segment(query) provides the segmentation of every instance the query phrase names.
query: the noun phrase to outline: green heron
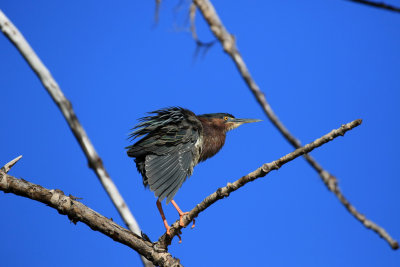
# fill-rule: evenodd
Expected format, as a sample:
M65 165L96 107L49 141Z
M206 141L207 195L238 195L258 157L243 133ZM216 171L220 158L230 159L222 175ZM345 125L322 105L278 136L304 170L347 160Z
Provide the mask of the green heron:
M243 124L260 121L256 119L239 119L228 113L216 113L196 115L189 110L179 107L172 107L149 112L149 116L139 119L140 122L132 129L134 130L130 135L131 140L144 136L144 137L132 145L127 147L127 153L129 157L134 157L137 168L143 178L143 183L145 187L149 187L158 199L156 203L168 234L169 234L169 226L165 218L161 205L161 201L166 198L166 203L171 202L178 212L180 217L180 223L183 227L182 218L186 213L182 212L181 210L173 199L176 193L188 176L192 175L193 169L198 163L204 161L217 153L225 143L226 133L230 130L234 129Z

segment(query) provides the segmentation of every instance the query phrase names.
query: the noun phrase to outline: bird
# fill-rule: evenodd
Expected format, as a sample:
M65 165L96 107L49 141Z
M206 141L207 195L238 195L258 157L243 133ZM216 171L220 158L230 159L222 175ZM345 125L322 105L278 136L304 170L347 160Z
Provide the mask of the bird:
M183 216L188 213L182 211L173 199L185 180L192 175L194 167L199 163L208 159L218 153L225 143L226 133L245 123L259 122L259 119L244 119L236 118L232 115L228 113L213 113L198 115L187 109L180 107L168 107L146 113L149 115L139 119L139 123L132 128L129 138L132 141L138 138L142 138L133 144L126 147L128 156L134 158L138 172L142 175L144 187L149 187L157 199L156 204L162 219L168 235L170 235L170 228L164 214L161 203L165 198L167 205L170 201L178 212L180 217L180 225L184 226L182 220Z

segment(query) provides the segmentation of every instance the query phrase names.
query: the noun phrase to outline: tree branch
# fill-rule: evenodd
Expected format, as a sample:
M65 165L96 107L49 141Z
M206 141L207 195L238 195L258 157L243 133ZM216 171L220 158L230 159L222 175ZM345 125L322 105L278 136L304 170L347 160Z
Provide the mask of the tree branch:
M346 1L354 2L370 6L377 8L383 9L395 12L400 12L400 8L390 5L386 4L383 2L377 2L362 0L348 0Z
M198 37L196 29L195 19L197 7L194 3L191 3L189 10L190 26L190 30L192 34L192 37L196 43L196 49L194 53L194 58L199 54L201 50L203 51L202 55L205 56L205 55L208 51L217 41L218 40L215 40L208 42L201 41Z
M244 186L244 185L257 179L265 176L270 172L274 170L278 170L281 166L297 158L298 157L310 152L316 148L321 146L331 141L337 137L342 136L348 131L358 126L363 122L359 119L345 125L343 125L338 129L334 130L311 143L303 147L299 148L283 157L270 163L266 163L264 164L256 170L244 176L232 183L228 183L227 186L220 188L215 192L207 197L200 203L195 206L188 214L183 217L183 227L180 226L180 221L178 220L172 225L170 231L172 238L165 233L159 240L160 246L162 248L166 248L171 242L174 236L180 233L181 229L186 226L203 211L217 201L229 196L233 192ZM361 214L362 218L358 218L366 227L375 231L390 244L393 249L398 249L398 244L385 230L366 218ZM354 209L349 203L347 207L349 210Z
M6 173L8 173L11 168L22 158L22 155L19 156L6 164L0 169L0 171L2 171Z
M297 149L302 146L300 141L295 137L289 131L279 119L266 99L265 95L260 89L251 75L236 45L234 36L228 32L220 19L212 3L208 0L193 0L193 2L199 9L209 26L211 31L220 42L224 50L231 58L234 62L240 74L262 108L264 112L271 122L292 146ZM322 166L311 156L307 154L302 155L306 160L317 172L322 180L329 190L335 194L343 205L349 210L351 214L368 228L374 229L380 236L382 236L384 229L376 225L365 223L367 220L364 215L360 214L345 198L337 185L338 183L337 178L322 168ZM390 239L386 239L393 249L397 249L398 245L389 242Z
M107 172L101 160L75 113L69 100L64 95L59 86L49 71L36 54L20 32L12 23L0 9L0 28L3 33L18 50L35 73L62 113L75 137L88 160L88 164L94 171L126 225L131 231L139 235L141 231L137 222L123 198L119 192L116 186ZM142 258L144 266L152 266Z
M177 259L173 258L168 252L158 250L154 244L145 240L138 235L126 229L74 199L72 196L66 196L60 189L50 190L24 180L16 178L7 174L7 171L22 157L20 156L3 167L0 171L0 191L7 193L11 193L41 202L57 210L60 214L67 215L70 220L75 224L79 221L89 226L92 230L101 232L115 241L125 245L133 249L158 266L182 266Z

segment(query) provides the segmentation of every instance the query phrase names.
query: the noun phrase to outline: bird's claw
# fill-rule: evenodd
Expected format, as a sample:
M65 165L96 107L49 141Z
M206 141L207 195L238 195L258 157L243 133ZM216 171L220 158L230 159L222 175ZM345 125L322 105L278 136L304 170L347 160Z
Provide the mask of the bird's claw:
M178 234L177 235L179 239L179 244L183 243L182 242L181 236Z
M171 238L173 237L170 231L170 227L168 225L166 228L166 232L169 237ZM182 239L180 235L181 233L180 229L179 231L180 232L175 235L177 235L179 239L179 243L182 243Z
M183 220L183 216L184 216L188 214L190 213L188 212L182 212L184 213L180 214L180 226L183 227L185 226ZM193 219L193 223L191 227L193 229L195 226L195 219Z

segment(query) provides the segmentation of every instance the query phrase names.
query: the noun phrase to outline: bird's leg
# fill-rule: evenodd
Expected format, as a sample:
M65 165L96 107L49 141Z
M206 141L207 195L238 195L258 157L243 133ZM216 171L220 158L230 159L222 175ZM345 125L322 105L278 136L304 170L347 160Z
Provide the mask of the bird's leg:
M183 216L189 213L190 212L182 212L182 211L174 200L171 200L171 202L178 212L180 217L180 226L183 227L184 225L183 220ZM195 226L195 219L193 219L193 224L191 228L194 228Z
M168 235L171 236L170 232L170 228L164 214L161 203L158 199L156 202L156 204L158 209L161 216Z
M169 226L164 213L163 210L161 202L158 200L157 199L156 204L163 221L165 227L167 231L167 233L171 238L170 230L170 226ZM171 202L178 212L180 217L180 226L184 226L182 219L183 216L189 213L190 212L182 212L182 211L173 199ZM179 243L183 242L179 234L177 234L177 235L179 239ZM193 228L195 224L195 220L193 218L193 223L192 228Z
M170 229L170 228L166 219L163 211L161 202L158 200L157 199L156 204L163 221L165 227L167 231L167 233L171 238ZM182 241L181 237L178 233L177 235L179 239L179 243L183 242Z

